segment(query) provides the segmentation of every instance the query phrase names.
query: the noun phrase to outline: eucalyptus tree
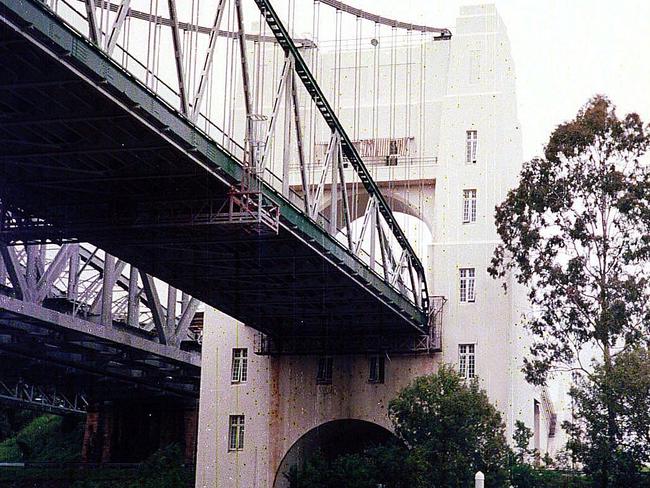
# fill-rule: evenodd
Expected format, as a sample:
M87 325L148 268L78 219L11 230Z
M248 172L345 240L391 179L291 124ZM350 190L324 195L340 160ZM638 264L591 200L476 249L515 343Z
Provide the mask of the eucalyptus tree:
M542 385L552 372L570 369L580 376L582 388L597 388L600 392L604 423L606 460L598 465L597 476L599 486L610 486L613 481L615 454L620 447L622 425L617 419L613 368L616 357L648 342L650 327L649 303L650 295L650 176L644 157L650 143L650 130L634 112L619 118L613 104L605 96L596 96L580 109L575 118L558 126L551 135L542 157L534 159L524 165L518 186L509 192L504 202L496 208L496 224L502 243L497 247L489 270L494 278L512 278L527 288L533 312L525 321L534 338L529 357L525 360L524 371L529 382Z

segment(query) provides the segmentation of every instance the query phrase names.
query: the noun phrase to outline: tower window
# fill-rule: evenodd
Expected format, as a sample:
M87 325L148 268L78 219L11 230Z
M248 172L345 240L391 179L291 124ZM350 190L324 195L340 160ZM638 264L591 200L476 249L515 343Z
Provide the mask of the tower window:
M243 450L244 444L244 433L245 429L244 422L244 415L230 415L229 420L229 451L238 451Z
M317 379L318 384L332 384L333 358L330 356L324 356L319 358L318 364Z
M460 302L475 302L475 268L460 268Z
M477 212L477 189L464 189L463 192L463 223L472 223L476 222Z
M462 378L466 379L470 379L475 377L475 344L459 344L459 373Z
M247 348L234 348L232 352L232 362L231 383L241 383L246 382L247 378Z
M369 359L369 376L368 381L371 383L384 383L385 371L385 357L377 355L378 356L371 356Z
M476 164L477 160L477 130L466 130L466 164Z

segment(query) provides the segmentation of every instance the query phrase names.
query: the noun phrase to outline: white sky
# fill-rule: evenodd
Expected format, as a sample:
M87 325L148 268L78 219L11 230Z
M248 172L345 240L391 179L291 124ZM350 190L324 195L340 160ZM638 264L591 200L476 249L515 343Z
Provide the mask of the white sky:
M507 27L517 74L517 91L519 116L523 131L524 155L526 160L541 153L550 133L556 125L574 116L580 106L596 93L606 94L618 107L619 115L634 111L640 114L646 124L650 118L650 2L643 0L494 0L495 4ZM483 3L457 0L344 0L347 4L398 20L448 28L455 32L455 22L460 6Z

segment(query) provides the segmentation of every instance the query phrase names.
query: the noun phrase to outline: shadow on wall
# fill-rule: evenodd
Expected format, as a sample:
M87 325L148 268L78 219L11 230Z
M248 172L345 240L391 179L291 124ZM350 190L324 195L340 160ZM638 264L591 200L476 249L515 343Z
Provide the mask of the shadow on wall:
M275 475L274 488L289 488L289 484L284 474L294 465L301 465L318 451L327 460L332 460L338 456L360 452L373 445L384 444L395 438L394 434L385 428L374 423L366 421L353 419L345 419L327 422L307 432L295 442L285 455Z

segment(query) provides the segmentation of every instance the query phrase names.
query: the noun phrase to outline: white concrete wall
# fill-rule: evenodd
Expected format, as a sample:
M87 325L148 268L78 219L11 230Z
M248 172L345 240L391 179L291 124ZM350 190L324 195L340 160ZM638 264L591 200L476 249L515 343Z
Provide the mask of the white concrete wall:
M379 385L368 383L368 358L364 355L335 357L333 385L316 385L317 357L267 358L253 355L254 331L218 313L207 313L204 345L197 487L249 487L272 488L277 468L290 447L309 430L333 419L363 419L390 428L386 405L413 377L435 371L441 361L458 364L458 344L476 343L476 371L491 400L503 413L510 439L516 418L524 421L532 430L534 399L541 400L538 390L525 383L520 369L529 338L517 324L527 308L525 291L511 282L507 293L486 273L498 238L493 221L494 209L514 184L522 162L521 135L516 111L515 76L506 29L493 6L462 7L452 41L411 46L411 99L401 90L394 96L397 104L391 117L385 88L377 106L372 80L373 50L361 52L362 67L356 73L364 81L358 108L361 124L353 124L354 100L350 94L352 70L343 71L339 114L353 139L412 136L416 142L413 157L438 160L435 167L413 168L373 166L372 171L376 174L388 201L414 204L416 211L407 212L422 218L433 234L427 265L430 293L448 298L443 321L443 354L394 357L386 362L386 382ZM227 451L228 414L246 415L246 444L243 452L233 453ZM249 347L249 379L246 384L230 385L230 361L233 347ZM459 303L459 270L462 266L476 268L476 302ZM462 224L462 189L476 189L478 198L477 222ZM465 164L465 130L478 130L478 163ZM323 86L333 83L332 54L322 53L320 73ZM343 53L341 66L352 66L354 51ZM406 46L396 50L398 63L409 59ZM541 409L540 432L546 432L548 423ZM407 86L404 71L399 71L399 87ZM538 444L545 451L548 439L542 434ZM476 60L480 69L469 69ZM386 67L380 74L386 83Z
M306 432L331 420L344 419L356 419L369 421L390 430L390 422L387 416L388 403L412 378L434 372L438 363L431 356L391 357L386 359L385 382L381 384L368 383L369 366L367 356L335 356L332 385L320 385L316 383L318 358L302 356L273 358L254 355L255 331L219 312L208 308L206 312L203 345L202 386L200 407L196 486L201 488L250 487L271 488L279 465L289 449ZM245 450L232 452L228 450L228 429L229 415L245 414ZM248 380L244 383L231 384L231 370L232 348L248 347Z
M269 358L253 355L254 331L228 316L211 308L206 307L202 352L201 397L199 412L199 427L196 478L196 486L203 488L266 488L271 486L273 471L269 466L269 455L272 444L269 437L270 373ZM245 447L243 451L228 451L229 415L245 415ZM248 373L246 382L233 384L231 378L232 348L248 347Z
M487 270L498 238L493 219L495 205L502 201L521 165L522 160L521 141L516 114L513 68L505 28L493 7L463 7L451 45L447 92L442 101L442 117L445 122L441 127L439 164L442 177L437 180L438 204L436 208L434 238L431 264L433 292L449 298L444 321L444 362L458 362L458 344L474 343L476 350L476 371L494 404L504 412L509 435L513 424L514 391L523 393L521 382L514 382L517 367L511 355L524 346L517 339L513 325L517 320L514 304L518 290L511 290L506 296L500 285L489 277ZM461 303L459 299L459 268L476 268L476 300L472 303ZM462 223L462 189L477 189L477 218L475 223ZM476 164L466 164L466 130L477 130L478 139ZM479 68L473 77L469 75L472 58L477 59ZM530 392L522 395L533 409Z
M316 385L318 357L287 357L271 359L274 376L273 386L278 393L272 397L271 439L272 447L271 464L277 467L293 444L305 433L318 426L330 421L340 419L355 419L369 421L392 431L387 414L388 402L415 377L431 373L436 369L436 362L429 356L409 357L394 357L386 361L386 376L384 384L372 384L368 382L368 358L364 355L356 356L334 356L332 385ZM278 482L277 487L285 486Z

